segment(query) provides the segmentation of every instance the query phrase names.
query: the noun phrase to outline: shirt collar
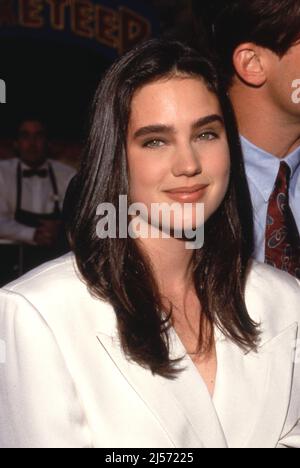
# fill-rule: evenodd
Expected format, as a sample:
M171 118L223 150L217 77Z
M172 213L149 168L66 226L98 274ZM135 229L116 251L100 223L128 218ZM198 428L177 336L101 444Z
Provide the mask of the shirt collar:
M280 159L258 147L241 135L241 143L244 157L246 172L248 176L261 194L266 202L268 202L273 191L274 185L279 172L280 162L285 161L289 166L291 170L291 182L297 170L300 166L300 146L294 151L284 158Z

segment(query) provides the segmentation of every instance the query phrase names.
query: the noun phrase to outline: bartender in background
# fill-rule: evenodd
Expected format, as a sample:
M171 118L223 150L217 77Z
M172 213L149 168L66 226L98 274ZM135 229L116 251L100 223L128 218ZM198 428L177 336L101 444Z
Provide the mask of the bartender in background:
M0 238L26 244L24 248L24 271L28 271L42 263L62 254L68 250L63 230L62 213L62 207L66 190L70 181L75 174L75 170L68 166L47 158L47 138L45 125L38 119L30 118L22 121L19 127L15 147L18 158L0 161Z

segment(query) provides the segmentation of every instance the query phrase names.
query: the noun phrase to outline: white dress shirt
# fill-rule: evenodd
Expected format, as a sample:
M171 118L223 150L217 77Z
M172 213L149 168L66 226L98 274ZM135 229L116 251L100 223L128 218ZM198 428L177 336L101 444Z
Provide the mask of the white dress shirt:
M32 243L36 229L26 226L15 221L15 215L17 199L17 169L19 162L17 158L8 160L0 161L0 239L4 239L28 243ZM22 193L21 208L32 213L43 214L53 213L55 200L50 177L48 174L47 178L42 178L35 176L28 178L22 177ZM75 170L68 166L53 160L44 162L46 163L38 169L48 169L48 163L50 162L56 178L59 196L59 202L61 209L62 207L65 194L70 181L75 174ZM30 169L27 165L21 163L22 170L26 169Z
M269 153L259 148L242 136L241 140L244 158L245 166L254 212L255 242L255 251L254 256L259 261L264 262L265 258L265 239L267 215L269 200L272 194L278 174L281 161L284 161L290 166L291 172L289 198L290 206L300 233L300 147L295 150L284 159L280 159Z
M0 448L7 448L202 448L300 448L300 358L299 354L300 296L300 283L293 277L266 265L255 263L249 270L245 297L249 314L254 321L260 325L261 339L258 351L245 352L216 329L217 373L214 395L212 399L205 383L174 329L170 329L170 358L185 357L178 367L185 369L173 381L157 375L127 358L120 343L115 311L109 303L95 298L81 279L72 253L36 269L0 291L0 344L2 348L0 355Z

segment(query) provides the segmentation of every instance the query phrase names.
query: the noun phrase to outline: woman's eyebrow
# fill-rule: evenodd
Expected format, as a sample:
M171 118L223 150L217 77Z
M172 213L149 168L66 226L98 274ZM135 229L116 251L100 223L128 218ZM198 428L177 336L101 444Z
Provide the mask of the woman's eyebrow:
M165 134L176 133L176 130L174 126L171 126L159 124L155 124L139 128L134 134L133 137L135 139L152 134L156 133ZM195 130L204 126L211 123L218 122L224 125L224 121L221 115L216 114L212 114L201 118L196 121L192 124L192 129Z
M221 115L216 114L212 114L205 117L201 118L192 124L192 129L195 130L202 127L215 122L221 123L222 126L224 126L224 120Z
M160 124L154 124L152 125L147 126L139 128L134 134L134 139L136 139L143 136L147 136L148 134L159 133L175 133L175 129L173 126L169 126Z

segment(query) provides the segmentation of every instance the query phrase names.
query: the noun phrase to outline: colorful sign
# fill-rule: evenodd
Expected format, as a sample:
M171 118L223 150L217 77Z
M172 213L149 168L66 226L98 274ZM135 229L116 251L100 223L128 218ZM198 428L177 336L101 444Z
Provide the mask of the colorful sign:
M155 23L153 11L145 2L141 2L126 0L120 1L76 0L0 0L0 35L13 36L23 34L33 36L59 38L63 40L79 42L104 48L111 55L117 53L121 54L139 42L150 37Z

